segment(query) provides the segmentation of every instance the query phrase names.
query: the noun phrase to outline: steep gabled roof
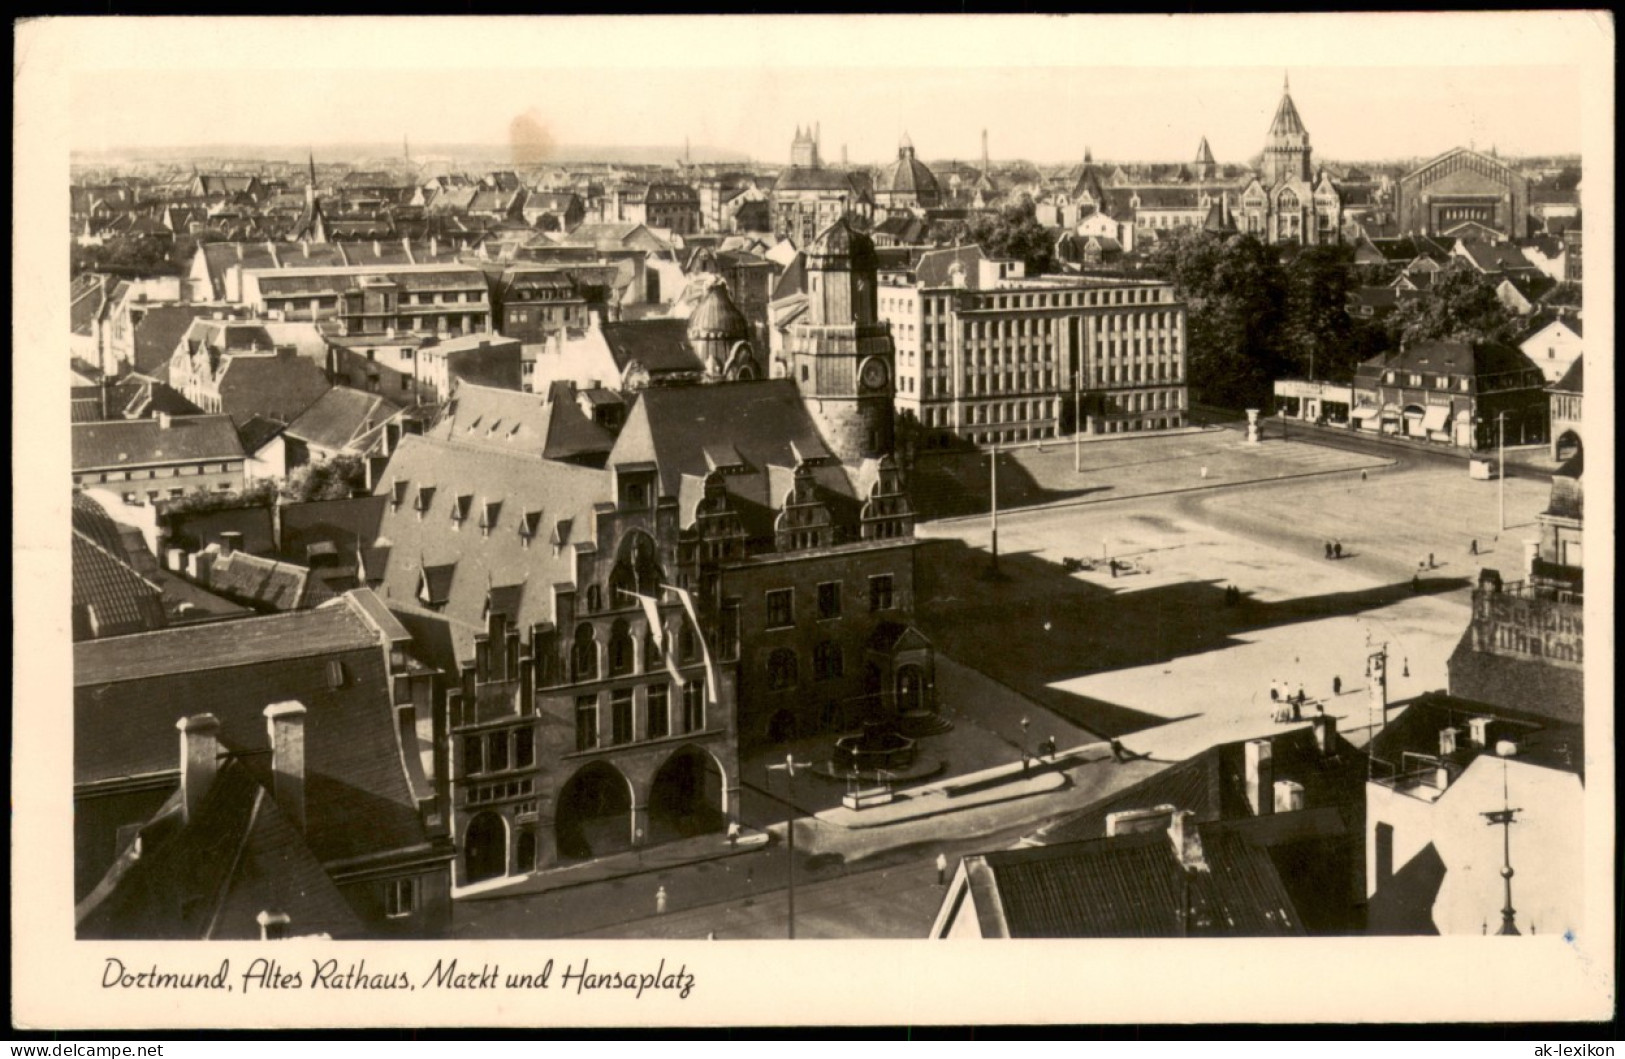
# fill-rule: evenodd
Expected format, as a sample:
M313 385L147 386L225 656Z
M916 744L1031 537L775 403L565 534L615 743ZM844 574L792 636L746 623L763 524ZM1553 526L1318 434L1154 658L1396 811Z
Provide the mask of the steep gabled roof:
M306 707L307 842L323 863L422 845L429 841L407 773L379 633L347 597L316 609L76 643L73 676L75 688L74 763L76 785L171 773L177 768L175 725L180 718L208 711L221 721L220 738L227 749L253 750L266 748L265 706L295 699Z
M360 937L363 925L295 825L280 808L258 775L264 763L232 758L222 766L192 820L184 822L179 791L143 826L140 847L127 850L100 885L76 908L77 936L82 939L259 940L258 916L265 911L287 915L292 936L326 935L335 938Z
M157 420L130 420L72 424L72 461L74 470L136 467L183 462L242 459L244 454L230 417L223 415L173 417L166 428Z
M334 451L344 450L357 440L400 413L399 407L380 395L344 386L336 386L326 391L286 426L285 434L318 448Z
M552 460L577 460L603 456L613 448L614 436L586 416L574 401L550 399L550 394L537 394L469 384L463 384L430 435L456 444L488 448L515 454L537 456Z
M485 446L460 444L439 437L405 436L379 479L377 494L388 498L398 485L407 499L384 510L379 535L392 543L382 589L390 600L417 601L425 569L455 568L446 587L445 615L475 628L481 624L488 586L526 584L520 626L552 621L552 586L575 581L575 553L568 540L556 548L546 539L529 541L520 533L527 513L541 512L540 526L549 528L564 520L580 527L575 536L591 536L594 505L612 500L612 478L607 472ZM460 493L481 502L500 501L501 507L497 522L484 531L471 524L459 527L451 520L451 507ZM426 509L418 512L413 504L424 486L434 490Z

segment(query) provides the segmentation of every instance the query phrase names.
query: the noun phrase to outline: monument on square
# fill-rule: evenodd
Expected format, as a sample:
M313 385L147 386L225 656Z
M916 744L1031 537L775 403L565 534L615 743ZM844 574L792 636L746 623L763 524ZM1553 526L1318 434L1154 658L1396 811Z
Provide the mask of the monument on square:
M1261 430L1259 421L1260 409L1250 408L1245 410L1247 415L1246 440L1248 444L1258 444L1261 440Z

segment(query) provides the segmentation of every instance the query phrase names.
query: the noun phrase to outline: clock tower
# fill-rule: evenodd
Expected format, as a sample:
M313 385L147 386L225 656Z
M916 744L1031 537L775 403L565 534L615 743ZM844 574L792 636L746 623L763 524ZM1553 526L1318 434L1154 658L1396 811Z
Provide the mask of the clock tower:
M844 217L820 234L804 251L808 308L803 317L791 326L787 340L790 371L808 411L818 425L828 448L845 463L888 455L893 449L894 350L889 325L878 319L877 260L874 244L867 236L850 228Z

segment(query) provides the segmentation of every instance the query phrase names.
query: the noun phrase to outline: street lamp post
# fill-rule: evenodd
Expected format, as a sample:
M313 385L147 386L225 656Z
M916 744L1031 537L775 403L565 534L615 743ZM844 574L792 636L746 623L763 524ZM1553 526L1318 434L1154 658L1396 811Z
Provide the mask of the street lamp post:
M793 778L797 769L804 767L805 763L796 761L791 754L787 754L783 765L767 765L769 771L782 771L786 774L787 794L786 798L787 862L788 879L787 898L787 934L789 940L795 940L794 863L795 841L794 837L795 811L793 800Z
M1025 770L1029 757L1028 750L1028 732L1030 723L1028 718L1024 716L1019 721L1022 732L1022 743L1021 750L1023 766Z
M1506 528L1505 489L1504 423L1505 410L1501 410L1496 416L1498 429L1498 457L1499 465L1498 478L1499 500L1499 520L1500 530L1504 532Z

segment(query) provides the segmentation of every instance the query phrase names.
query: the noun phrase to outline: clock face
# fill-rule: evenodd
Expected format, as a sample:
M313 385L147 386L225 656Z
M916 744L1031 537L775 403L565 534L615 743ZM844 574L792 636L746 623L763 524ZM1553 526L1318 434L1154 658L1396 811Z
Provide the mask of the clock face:
M872 359L864 364L861 374L861 380L865 389L872 390L878 390L883 389L887 381L888 374L885 366L881 361Z

